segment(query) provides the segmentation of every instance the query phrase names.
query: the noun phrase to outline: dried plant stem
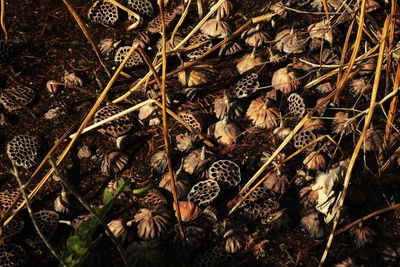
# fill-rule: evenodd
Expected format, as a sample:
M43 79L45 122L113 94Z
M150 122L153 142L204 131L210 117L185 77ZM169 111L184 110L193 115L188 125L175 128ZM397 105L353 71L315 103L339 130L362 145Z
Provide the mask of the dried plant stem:
M8 39L8 35L7 30L5 23L5 0L1 0L0 3L0 21L1 27L3 31L4 35L4 38L7 43Z
M340 217L342 208L344 203L353 168L359 152L364 142L365 136L368 129L374 113L374 109L381 75L382 68L385 49L386 47L386 39L389 23L389 18L387 18L383 28L376 71L374 81L373 87L371 95L370 106L369 111L365 119L363 129L355 147L348 166L344 180L342 196L339 200L338 211L334 219L333 227L330 235L324 252L319 263L319 266L323 266L331 245L333 241L335 231L339 222ZM363 7L365 7L365 1L363 1Z
M387 148L388 146L391 134L396 111L397 110L398 96L396 95L391 101L388 113L386 125L385 129L384 142L384 147ZM397 69L393 90L395 93L399 89L400 83L400 64Z
M192 0L188 0L186 7L183 13L175 27L171 35L171 40L174 40L176 34L179 29L179 28L183 23L185 19L187 16ZM173 44L173 41L172 42Z
M325 14L327 19L329 20L330 18L329 12L329 8L327 4L326 0L322 0L322 2Z
M362 37L364 23L365 13L366 0L362 0L360 14L361 12L360 18L358 22L358 28L353 50L351 57L349 61L348 66L339 82L337 84L337 89L336 94L333 102L337 102L339 98L339 95L341 91L344 87L348 80L348 77L350 73L355 62L360 45Z
M42 230L38 224L35 217L32 209L27 195L25 189L25 185L23 185L18 173L16 166L13 163L13 169L12 173L17 181L19 186L19 188L26 203L27 209L32 222L38 234L41 239L45 244L52 254L59 262L61 265L66 267L68 266L64 261L57 253L47 238L43 233Z
M397 1L392 1L391 8L390 19L389 34L389 38L388 42L387 51L391 51L393 48L394 39L395 35L395 21L394 17L396 12L397 6ZM386 89L385 93L386 93L390 86L391 75L392 67L392 53L388 53L387 57L386 66L386 78L385 89Z
M120 112L107 118L89 126L84 129L83 130L81 133L82 134L86 133L103 125L107 123L129 114L136 110L137 110L146 105L151 104L155 102L155 100L151 99L144 101L134 106ZM76 135L76 133L70 135L69 138L74 138Z
M141 55L145 62L148 66L150 70L157 82L160 88L162 86L161 81L157 74L157 72L154 68L153 64L150 61L150 60L143 50L139 47L138 46L138 51L140 55Z
M134 44L125 56L124 60L123 60L111 79L98 98L79 128L75 135L64 150L59 157L57 161L57 166L62 162L73 146L76 142L84 128L86 127L101 103L105 98L108 92L111 88L114 83L117 79L120 73L132 54L136 49L138 45ZM29 199L32 199L33 196L37 194L54 172L54 168L51 168L41 180L34 189L29 195ZM18 208L18 210L22 209L26 203L22 203ZM5 225L8 224L11 219L11 217L4 222Z
M121 9L128 13L128 14L133 16L136 20L136 22L131 25L127 28L128 31L136 28L139 26L142 20L141 16L135 12L126 7L118 2L114 0L105 0L111 3Z
M88 203L87 204L80 195L74 188L74 187L70 185L66 178L60 171L53 158L50 155L49 161L55 172L57 176L59 176L63 186L81 203L83 207L89 211L91 215L93 215L103 228L104 228L107 235L111 240L114 244L119 252L124 262L125 266L128 266L128 263L125 251L123 249L115 236L104 221Z
M27 187L33 180L45 164L50 156L64 141L68 136L68 134L72 131L75 126L76 125L72 125L59 139L57 139L55 143L49 151L45 156L41 162L31 175L31 176L26 183L25 181L24 187ZM18 201L21 196L21 192L19 192L16 198L9 208L4 212L3 217L0 222L0 225L4 226L8 224L24 206L25 202L21 203L20 206L19 205L15 211L14 209L17 205ZM28 198L32 200L32 197ZM10 217L10 215L11 211L12 213Z
M181 214L176 191L174 175L173 167L170 153L169 132L167 121L166 92L166 70L167 66L166 45L166 27L164 19L163 9L162 6L163 0L159 0L158 2L160 10L160 14L162 27L162 75L161 80L162 106L163 128L164 141L167 161L168 165L168 169L169 177L171 180L171 190L173 194L174 202L176 209L176 216L180 233L183 240L185 240L185 233L181 221Z

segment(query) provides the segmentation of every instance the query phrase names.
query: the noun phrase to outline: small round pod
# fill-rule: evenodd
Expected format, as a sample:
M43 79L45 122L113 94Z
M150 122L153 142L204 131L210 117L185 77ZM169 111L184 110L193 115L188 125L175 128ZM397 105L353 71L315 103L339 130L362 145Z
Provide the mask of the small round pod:
M144 62L141 56L138 52L134 51L128 60L124 67L125 68L131 68L139 66L144 65ZM119 66L123 61L125 58L127 54L131 49L131 46L123 46L118 48L115 54L114 59L115 64Z
M48 210L41 210L33 214L38 225L40 229L44 235L47 239L51 239L57 231L59 223L59 216L56 212ZM36 235L34 239L32 241L33 244L37 243L42 242L42 241L38 235Z
M269 42L270 38L267 33L262 30L260 24L257 24L257 26L249 29L243 32L241 36L241 38L245 41L247 45L254 48L258 48L263 46Z
M20 84L18 85L9 87L3 90L1 90L0 95L0 104L2 104L4 108L7 112L13 112L21 109L25 107L31 103L35 97L35 91L29 87Z
M20 220L19 218L15 218L9 222L2 230L2 235L0 239L0 241L8 241L13 237L17 235L22 232L23 229L25 224L23 220Z
M314 133L311 130L305 129L296 134L293 139L294 145L294 146L296 149L300 149L305 146L311 142L316 139L316 137ZM316 144L314 144L310 146L309 145L308 150L312 151L314 148Z
M30 135L24 134L22 135L16 135L11 141L7 143L7 154L12 163L16 166L26 168L24 169L29 169L34 166L38 164L39 157L39 153L40 145L36 137Z
M205 123L203 119L200 114L188 112L183 112L183 111L178 113L179 117L183 119L182 120L190 126L195 130L201 133L205 125Z
M250 220L267 219L279 209L279 203L274 194L274 193L263 185L260 185L250 194L248 198L244 200L242 204L240 205L241 213L245 217Z
M307 42L307 38L304 34L300 34L297 32L292 28L293 29L286 29L278 33L275 38L275 45L278 50L282 52L282 51L288 54L294 54L301 53L305 51Z
M159 238L163 234L167 231L171 224L171 219L172 217L168 209L163 206L157 206L152 210L144 209L140 209L134 217L134 222L137 222L138 235L141 239L146 240Z
M141 197L133 197L134 201L138 202L140 207L143 207L147 209L152 210L159 206L166 206L168 203L166 198L158 189L152 188L153 189L149 189L146 195Z
M140 15L146 17L146 18L150 18L154 16L154 10L152 2L149 0L128 0L127 3L128 7L129 7ZM130 14L128 14L128 18L129 20L133 20L134 19L132 15Z
M5 244L0 246L0 260L1 266L8 267L20 267L24 266L28 262L28 258L24 249L20 246L15 244L9 243L10 244Z
M250 119L253 125L261 129L271 129L277 126L277 121L280 116L280 114L277 108L268 106L268 99L264 99L263 97L259 97L251 102L246 113L246 117Z
M220 184L223 189L229 189L235 187L240 183L241 179L240 167L234 162L229 160L218 160L212 164L208 170L208 175L209 179L212 179L216 181Z
M126 115L114 120L106 123L101 126L98 131L102 134L113 137L118 137L124 135L128 132L133 128L133 124L132 119L129 115ZM113 105L107 105L97 111L94 116L94 123L96 123L106 119L123 111L123 109L117 106Z
M177 195L178 200L183 199L187 195L191 188L190 186L190 182L187 179L183 178L176 178L175 176L175 187ZM171 192L172 192L171 185L171 180L169 175L168 173L160 180L159 185L159 187L163 188Z
M99 1L95 1L88 11L87 15L89 20L95 23L99 23L106 27L111 26L115 24L119 17L118 13L118 9L115 5L110 2L102 0L97 0Z
M296 93L292 93L288 98L289 105L288 107L290 114L299 119L303 117L306 111L306 106L302 97Z
M260 84L258 80L258 74L256 73L250 73L244 77L239 80L235 85L233 91L236 97L239 98L245 98L249 96L255 92L260 86Z
M220 188L216 180L207 179L209 180L204 180L199 182L193 186L188 195L188 200L198 205L205 205L209 204L215 199L219 196Z

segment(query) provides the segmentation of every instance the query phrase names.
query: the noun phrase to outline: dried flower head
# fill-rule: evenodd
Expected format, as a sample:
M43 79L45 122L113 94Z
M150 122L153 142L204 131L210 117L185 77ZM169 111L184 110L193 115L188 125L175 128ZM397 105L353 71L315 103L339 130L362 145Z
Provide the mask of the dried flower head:
M189 51L186 55L189 59L193 60L196 59L204 54L209 50L211 49L212 45L212 40L208 35L200 33L198 33L189 39L189 47L198 47L194 49Z
M241 131L239 127L236 123L232 122L229 122L227 118L224 118L224 119L212 125L208 128L208 132L211 136L212 134L218 142L224 145L229 145L233 144L236 140L236 138L240 135Z
M203 64L205 63L201 64L196 64L179 72L178 75L179 80L182 86L191 87L202 85L208 83L216 72L214 68L209 64ZM189 63L185 63L185 65Z
M305 51L307 40L306 36L303 34L298 33L293 29L287 29L278 33L275 38L275 44L276 48L280 51L282 51L288 54L297 53L301 53Z
M260 24L257 24L257 26L243 32L241 36L244 41L250 46L256 48L261 47L268 43L270 39L270 38L267 33L262 30Z
M207 164L212 158L210 154L205 148L204 146L200 149L194 150L194 151L184 158L183 165L183 169L188 173L191 175L195 175L200 173L206 166Z
M306 158L303 160L303 164L305 165L307 169L317 171L325 169L326 165L326 160L322 153L316 151L312 151L312 152L308 154Z
M294 70L290 70L287 68L281 68L274 72L272 79L272 85L276 90L280 90L283 94L288 94L297 89L300 84L299 78L297 74Z
M176 143L177 149L183 152L187 152L191 150L193 147L194 143L196 139L196 136L192 134L188 133L183 133L185 134L178 134L176 137Z
M383 134L384 136L383 130L372 127L370 127L367 131L365 136L364 145L364 149L367 151L378 151L382 148L383 144Z
M148 122L148 123L150 126L155 125L159 125L161 122L160 118L161 112L158 106L154 104L151 103L141 107L139 110L139 114L138 117L141 122L144 123Z
M288 189L290 184L289 181L288 177L284 174L282 174L278 172L274 172L269 175L269 177L264 181L264 185L271 190L276 193L282 194L286 192L287 192Z
M336 113L332 122L334 132L339 134L343 132L344 134L348 134L354 132L356 128L356 125L354 120L350 121L348 112L344 112L340 111Z
M244 247L246 243L246 238L242 230L240 229L233 229L226 231L226 232L223 237L225 240L225 251L229 253L234 254L240 252Z
M153 188L149 190L145 196L137 197L133 197L134 201L138 202L139 206L151 210L155 209L158 206L165 206L168 204L167 200L163 194L157 189Z
M371 92L372 90L372 86L368 81L368 79L364 78L360 78L351 80L349 85L349 89L350 93L354 96L358 96L362 94L367 94Z
M181 215L181 218L183 222L188 222L196 220L201 214L202 212L200 208L194 203L189 201L179 201L178 203ZM176 210L176 206L174 203L174 210Z
M224 94L224 96L220 98L215 99L213 105L214 103L214 111L218 119L223 119L224 117L228 117L228 119L232 120L239 119L242 115L244 111L243 108L238 101L231 101L227 94Z
M359 223L359 224L350 229L350 233L353 237L357 247L360 248L364 247L367 245L372 243L374 238L376 234L374 230L367 226L363 225L363 223Z
M167 160L166 153L164 149L158 151L151 157L150 162L151 167L152 167L159 172L164 172L167 168Z
M280 115L280 114L277 108L273 107L268 107L268 101L262 98L264 97L259 97L251 102L248 109L246 113L246 117L250 119L252 121L253 125L259 128L264 129L269 129L273 128L277 126L277 120L279 119Z
M143 239L146 240L158 238L167 231L171 223L171 215L167 208L161 206L157 206L154 210L140 209L136 215L134 216L134 220L137 224L138 232L138 236Z
M164 20L167 32L171 27L172 27L179 15L183 14L184 7L183 5L179 5L179 6L175 8L171 11L168 10L164 10ZM147 31L152 34L162 33L162 27L161 18L159 14L158 16L149 22L147 27Z
M213 19L206 21L200 29L200 31L204 34L214 37L220 38L224 38L230 35L232 32L231 26L226 22L222 20L221 20L220 16L217 15L217 17Z
M103 174L109 175L113 175L118 173L124 169L127 164L129 160L128 156L122 152L118 151L113 151L108 153L104 156L104 157L101 164L101 170Z
M236 66L239 73L242 74L253 69L257 67L265 64L265 61L259 56L254 53L248 53L238 60L237 65L238 66Z
M187 196L187 195L191 188L190 182L186 179L178 178L175 177L175 189L177 194L177 198L180 200ZM159 183L159 187L163 188L171 192L172 192L171 185L171 180L169 174L165 174ZM178 174L175 175L178 176Z
M321 21L313 24L312 24L308 27L308 31L311 37L312 38L323 39L327 41L331 44L333 43L333 31L330 22L330 20L325 19Z
M70 87L81 87L83 84L83 82L81 78L76 75L76 73L72 72L65 72L62 78L63 83L64 81L65 86Z
M128 231L127 226L125 221L121 219L117 219L109 222L107 225L110 230L117 239L119 242L124 243L127 241L128 235Z
M100 50L101 53L105 55L109 55L118 45L121 42L115 42L113 38L105 38L101 40L98 46Z
M230 41L223 45L222 45L218 54L220 56L224 56L222 55L228 56L233 55L239 52L243 51L243 46L238 42L234 41Z
M324 234L324 228L319 218L319 217L318 213L314 210L310 210L303 212L303 214L301 220L301 224L304 229L309 233L311 237L316 238L321 238Z

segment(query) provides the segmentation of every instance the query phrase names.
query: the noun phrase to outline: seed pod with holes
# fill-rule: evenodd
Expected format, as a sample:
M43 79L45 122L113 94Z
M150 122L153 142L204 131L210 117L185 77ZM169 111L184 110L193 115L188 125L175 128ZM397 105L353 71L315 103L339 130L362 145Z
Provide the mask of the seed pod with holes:
M249 219L252 220L267 218L279 209L279 203L274 194L267 188L263 185L260 185L250 194L248 198L244 200L240 207L243 215Z
M126 116L121 117L110 122L104 124L100 127L98 131L103 134L114 137L118 137L127 133L133 128L133 124L132 119L129 115L124 115ZM96 112L94 116L94 122L96 123L106 119L123 111L120 107L113 105L107 105Z
M124 67L127 68L131 68L137 66L143 65L145 63L144 62L140 54L139 53L135 51L136 52L133 52L131 56L127 62ZM132 48L129 46L123 46L118 48L115 54L114 60L115 64L119 66L123 61L126 55L129 51Z
M314 133L311 131L306 129L299 132L295 135L293 139L294 143L294 147L297 149L300 149L311 142L316 139L316 137ZM309 149L310 151L314 149L315 145L316 144L314 144L307 148Z
M189 112L179 112L178 114L182 119L185 122L195 130L201 133L205 125L204 121L201 116L200 114L197 114Z
M15 218L9 222L2 230L2 235L0 239L2 241L8 241L13 237L19 234L23 229L25 224L23 220L19 220L18 218Z
M240 167L235 163L229 160L218 160L211 165L208 171L208 175L210 179L216 180L221 186L223 188L229 189L230 188L235 187L240 183L241 179Z
M189 201L199 205L206 205L212 202L219 195L220 189L219 185L218 185L217 181L213 180L205 180L199 182L195 185L193 186L188 195L188 199Z
M16 86L12 86L5 89L0 92L0 104L2 104L6 111L11 112L18 110L23 108L32 102L35 96L35 92L30 88L26 86L22 85L18 85Z
M56 212L48 210L42 210L37 212L36 213L35 211L34 216L39 227L44 235L47 239L51 239L54 235L56 231L58 228L59 220L59 216ZM41 242L41 240L38 235L33 242Z
M22 168L28 169L34 166L38 163L39 149L40 148L38 140L34 137L29 135L16 135L7 145L7 154L12 163L19 167L24 167Z
M151 1L147 0L128 0L127 3L128 7L130 7L133 11L137 12L140 16L145 16L143 17L149 18L153 17L154 13L154 9ZM133 20L134 18L129 13L128 18L129 20Z
M88 12L88 17L90 21L97 23L99 23L105 26L110 26L114 24L115 24L118 19L118 9L116 6L109 2L105 0L97 0L91 7Z
M168 202L164 195L157 189L154 188L149 190L145 196L139 197L133 197L134 201L138 202L140 207L144 207L144 208L152 210L156 208L158 206L166 206Z
M207 35L200 33L196 33L193 37L189 39L189 47L198 46L198 47L192 50L188 51L186 55L189 59L193 60L196 59L204 54L209 50L210 50L212 46L212 42L211 38Z
M290 114L297 118L302 118L304 115L306 110L306 106L305 105L304 100L301 96L296 93L292 93L288 98L289 106L289 110Z
M11 244L5 244L1 246L0 247L0 260L1 266L8 267L20 267L25 266L28 260L28 258L24 250L21 246L15 244L9 243Z
M258 74L256 73L251 73L246 76L238 81L235 86L233 90L236 97L240 98L244 98L249 96L253 93L259 88L260 84L258 80Z

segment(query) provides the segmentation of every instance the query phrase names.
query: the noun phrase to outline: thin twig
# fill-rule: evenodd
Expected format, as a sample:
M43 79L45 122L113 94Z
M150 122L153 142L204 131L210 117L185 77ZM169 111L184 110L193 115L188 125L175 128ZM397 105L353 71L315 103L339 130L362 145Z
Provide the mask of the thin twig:
M1 0L0 3L0 21L1 27L3 31L5 40L7 43L8 39L8 35L7 30L5 23L5 0Z
M18 173L17 169L14 163L13 164L13 169L12 173L17 181L19 186L19 188L26 203L27 209L32 222L39 236L48 248L52 254L59 262L62 266L68 267L68 266L61 257L57 253L55 249L51 244L47 238L43 233L42 230L38 224L35 217L32 209L27 195L25 190L25 186L23 185Z
M166 27L164 19L163 9L162 5L164 0L160 0L158 1L160 12L161 21L162 27L162 75L161 79L162 107L163 126L163 130L165 149L168 166L168 171L171 182L171 190L173 194L174 202L176 209L176 216L180 233L183 240L185 240L185 233L181 221L181 214L176 191L174 175L173 167L170 152L169 135L169 131L167 121L167 113L166 108L167 110L166 103L167 102L166 95L166 72L167 67L166 44Z
M91 206L87 203L83 199L80 195L69 183L57 166L52 156L50 156L49 161L51 165L54 169L55 174L59 177L64 187L81 203L83 207L89 211L91 215L93 215L96 219L101 225L104 228L107 235L111 240L114 244L119 252L124 262L125 266L128 266L128 263L125 251L124 250L113 233L105 223L102 219Z

